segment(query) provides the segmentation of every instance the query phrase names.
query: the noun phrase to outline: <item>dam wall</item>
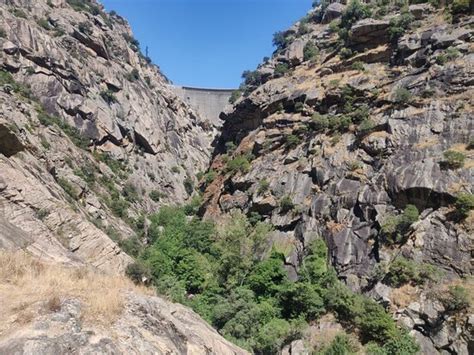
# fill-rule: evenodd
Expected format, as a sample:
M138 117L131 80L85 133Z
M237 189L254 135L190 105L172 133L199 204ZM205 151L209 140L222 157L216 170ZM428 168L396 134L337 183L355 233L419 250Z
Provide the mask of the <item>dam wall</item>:
M173 86L174 90L178 96L182 98L187 103L200 115L202 119L207 119L215 126L219 127L223 124L219 118L220 113L224 110L225 106L229 104L229 99L234 89L223 89L201 88L182 86Z

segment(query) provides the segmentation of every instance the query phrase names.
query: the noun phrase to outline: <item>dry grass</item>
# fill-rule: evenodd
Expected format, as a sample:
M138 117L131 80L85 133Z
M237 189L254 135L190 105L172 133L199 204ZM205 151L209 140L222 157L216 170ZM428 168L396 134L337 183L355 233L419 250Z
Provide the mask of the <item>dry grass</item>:
M434 138L430 138L416 144L414 146L415 149L423 149L428 148L434 146L439 143L439 139L436 137L432 137Z
M397 308L404 308L413 302L418 299L418 293L419 293L417 288L411 285L407 284L399 288L394 289L391 293L391 298Z
M128 290L140 293L152 294L151 290L137 286L124 276L113 276L102 274L90 269L82 268L74 268L44 263L22 251L14 252L0 251L0 307L2 314L0 321L0 334L15 327L15 325L28 323L38 314L42 312L58 312L61 308L61 302L66 299L79 299L82 303L81 319L87 324L110 325L116 320L123 310L125 302L125 295Z

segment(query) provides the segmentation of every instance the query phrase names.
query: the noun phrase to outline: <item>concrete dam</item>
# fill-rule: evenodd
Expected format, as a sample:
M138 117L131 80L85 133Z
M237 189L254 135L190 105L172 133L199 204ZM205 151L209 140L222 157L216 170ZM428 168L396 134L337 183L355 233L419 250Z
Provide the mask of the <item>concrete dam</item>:
M218 127L222 125L222 123L219 118L220 114L229 103L229 99L232 93L236 89L225 89L201 88L182 86L173 86L175 92L180 97L194 109L202 118L207 119L214 125Z

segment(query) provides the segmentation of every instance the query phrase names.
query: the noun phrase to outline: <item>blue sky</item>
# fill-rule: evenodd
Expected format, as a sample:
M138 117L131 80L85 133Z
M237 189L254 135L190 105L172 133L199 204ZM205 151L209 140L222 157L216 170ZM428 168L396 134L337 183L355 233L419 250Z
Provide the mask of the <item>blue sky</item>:
M231 88L237 87L241 81L241 74L244 70L255 69L264 56L272 56L272 36L274 32L285 29L304 15L311 7L312 0L101 0L108 11L114 10L129 21L136 38L140 41L143 51L148 45L150 57L175 84L206 87Z

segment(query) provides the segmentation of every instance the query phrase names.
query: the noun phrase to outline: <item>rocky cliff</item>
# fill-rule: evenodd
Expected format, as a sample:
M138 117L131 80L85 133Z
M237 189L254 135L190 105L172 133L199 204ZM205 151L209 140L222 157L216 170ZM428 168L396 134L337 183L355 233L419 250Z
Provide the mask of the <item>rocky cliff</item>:
M183 203L192 191L196 172L205 169L209 161L210 148L216 129L210 122L200 118L176 96L157 67L141 54L139 46L125 20L116 14L106 14L101 6L93 1L72 1L60 0L44 1L0 1L0 154L0 204L3 216L15 233L1 233L0 246L24 247L35 253L58 260L82 261L109 271L121 271L131 259L115 244L128 245L127 251L133 254L134 230L144 229L142 214L155 210L161 203L169 201Z
M149 59L143 56L125 20L116 14L107 14L96 1L54 0L0 0L0 307L2 314L0 325L0 353L45 354L72 353L242 354L245 352L224 339L191 310L154 296L153 292L136 287L122 275L144 239L146 227L145 215L167 202L184 203L192 193L196 172L208 166L211 142L217 132L212 123L198 115L176 95L166 79Z
M273 57L245 76L244 94L229 111L223 114L224 126L211 168L216 178L205 186L205 203L201 213L215 218L236 208L271 223L276 228L269 244L286 255L286 268L294 279L311 242L322 237L329 248L329 260L341 278L354 290L369 295L387 306L398 321L407 326L418 340L424 354L467 354L473 352L472 332L473 312L452 313L447 305L431 297L450 285L461 285L472 294L473 208L472 192L474 159L473 136L474 18L468 15L469 7L457 12L455 6L438 9L427 3L402 7L390 3L367 6L354 2L348 5L340 3L323 3L290 29L276 35L274 41L278 48Z

